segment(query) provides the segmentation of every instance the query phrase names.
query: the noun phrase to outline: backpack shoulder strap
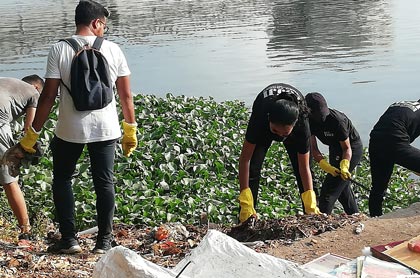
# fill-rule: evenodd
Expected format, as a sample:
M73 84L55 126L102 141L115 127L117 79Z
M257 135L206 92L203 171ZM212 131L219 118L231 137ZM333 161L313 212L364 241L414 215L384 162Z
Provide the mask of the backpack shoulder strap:
M93 44L92 48L97 49L95 50L100 50L100 48L104 40L104 38L102 37L96 37L96 38Z
M75 51L76 55L82 48L77 41L73 38L67 38L65 39L61 39L58 41L63 41L70 45L73 49ZM69 87L61 80L61 82L70 94L71 91Z
M70 45L73 49L76 52L74 53L78 53L81 49L82 48L77 41L73 38L67 38L65 39L61 39L58 41L63 41Z

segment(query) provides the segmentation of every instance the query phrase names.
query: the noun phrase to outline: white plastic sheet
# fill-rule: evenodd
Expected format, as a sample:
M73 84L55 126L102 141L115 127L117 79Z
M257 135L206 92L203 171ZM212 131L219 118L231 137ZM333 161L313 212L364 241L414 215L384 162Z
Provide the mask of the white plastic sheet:
M176 276L171 271L146 260L132 250L121 246L118 246L113 248L103 255L100 260L96 263L93 275L93 278L172 278Z
M301 268L296 264L292 262L274 257L267 254L258 253L242 244L234 239L216 230L209 230L199 245L185 258L172 269L167 269L156 265L144 259L132 251L121 246L115 247L106 253L97 263L94 271L93 278L114 278L118 277L153 278L158 278L175 277L185 268L179 278L212 278L216 277L233 278L253 278L257 277L272 278L302 278L309 277L313 278L320 277Z

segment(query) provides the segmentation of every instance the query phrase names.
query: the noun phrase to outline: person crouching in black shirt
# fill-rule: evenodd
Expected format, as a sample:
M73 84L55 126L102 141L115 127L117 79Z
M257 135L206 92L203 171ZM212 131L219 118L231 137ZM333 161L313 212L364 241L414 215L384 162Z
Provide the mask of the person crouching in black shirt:
M315 160L327 174L321 188L319 200L319 208L322 213L331 214L337 199L342 205L346 214L350 215L359 212L355 198L348 179L351 178L351 172L361 160L363 153L363 145L359 135L352 123L345 114L339 111L329 108L325 99L320 93L309 93L305 97L308 108L310 109L309 120L311 132L311 153ZM329 147L329 164L318 149L317 138L324 144Z
M410 145L420 134L420 100L418 101L403 101L394 103L387 109L374 126L370 134L369 151L372 181L372 186L369 197L369 208L370 216L373 217L382 215L382 205L385 193L393 171L394 165L397 164L419 174L420 170L420 150Z
M240 223L244 222L251 216L257 217L255 209L257 203L258 191L262 165L267 152L273 140L283 142L292 164L303 203L304 211L308 214L314 213L318 214L319 210L316 204L316 198L313 189L312 176L309 163L310 159L310 131L307 116L307 108L302 94L295 88L287 84L279 83L270 85L260 92L253 104L252 111L248 125L242 150L239 161L239 175L240 191L239 200L241 208L239 217Z

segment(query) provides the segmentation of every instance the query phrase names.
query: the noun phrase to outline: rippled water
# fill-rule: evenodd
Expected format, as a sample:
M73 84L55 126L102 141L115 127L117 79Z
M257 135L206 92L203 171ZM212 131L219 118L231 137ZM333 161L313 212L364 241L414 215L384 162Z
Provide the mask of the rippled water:
M195 0L155 0L145 1L121 0L117 1L101 1L112 11L109 23L111 30L107 38L120 44L127 57L132 73L132 90L136 93L156 94L162 96L169 92L178 95L212 96L218 101L240 99L250 105L258 92L268 84L276 82L290 83L305 92L318 91L325 95L331 107L344 111L352 119L366 143L370 129L389 104L396 100L420 98L418 76L420 68L420 16L420 0L361 0L357 1L339 0L285 0L281 1L257 0L230 1L214 0L205 1ZM2 0L0 4L0 76L21 77L30 73L44 74L47 54L50 44L74 32L74 9L78 1L66 1Z

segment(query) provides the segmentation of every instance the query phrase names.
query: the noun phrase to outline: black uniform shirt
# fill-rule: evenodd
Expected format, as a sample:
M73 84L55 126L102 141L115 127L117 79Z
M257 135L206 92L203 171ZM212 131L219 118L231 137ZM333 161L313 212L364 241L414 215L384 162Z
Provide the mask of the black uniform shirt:
M412 143L420 134L420 103L417 101L401 101L403 102L398 102L391 105L380 118L373 128L370 134L371 137L375 137L379 136L385 140L388 140L392 142L405 142Z
M340 141L343 141L349 138L351 146L361 144L360 136L350 120L345 114L339 111L333 109L329 109L329 113L326 118L324 123L321 124L317 122L309 120L312 135L314 135L324 144L330 146L336 147L340 147Z
M289 136L285 138L272 133L269 127L269 122L267 112L268 104L282 98L281 94L292 94L300 102L304 101L302 94L295 88L287 84L277 83L269 86L259 93L253 104L251 116L248 125L245 138L249 142L253 144L262 144L266 145L271 143L273 140L286 143L284 144L293 144L298 152L302 154L307 153L310 148L310 132L308 119L300 117Z

